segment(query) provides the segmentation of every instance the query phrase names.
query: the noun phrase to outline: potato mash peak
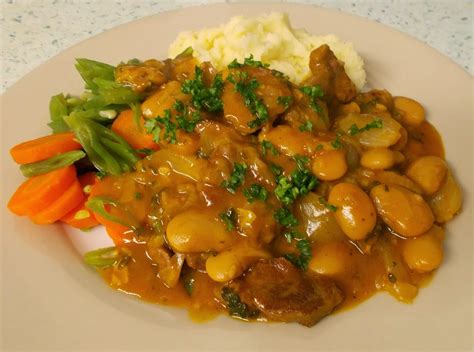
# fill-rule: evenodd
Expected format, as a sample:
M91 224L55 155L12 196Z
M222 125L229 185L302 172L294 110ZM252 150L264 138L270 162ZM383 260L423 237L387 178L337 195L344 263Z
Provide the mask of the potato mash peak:
M196 31L185 31L180 33L169 49L169 56L174 57L190 46L194 49L194 56L201 61L210 61L218 70L222 70L236 57L240 62L251 52L255 59L270 64L271 68L281 71L289 76L290 80L298 84L305 80L310 74L308 66L308 58L311 51L323 44L328 44L338 59L342 61L346 72L359 90L364 86L366 79L363 60L354 48L353 44L342 40L332 34L326 35L312 35L302 29L293 29L286 13L272 13L253 18L238 16L231 18L229 22L218 27L208 28Z

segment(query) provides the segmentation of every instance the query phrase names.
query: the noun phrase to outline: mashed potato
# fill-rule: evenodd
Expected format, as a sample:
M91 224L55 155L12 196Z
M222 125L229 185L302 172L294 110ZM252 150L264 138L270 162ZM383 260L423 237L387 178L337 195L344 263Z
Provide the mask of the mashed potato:
M309 56L311 51L323 44L328 44L338 59L344 62L346 72L355 84L359 90L364 86L366 79L363 60L355 50L352 43L342 41L334 35L311 35L304 30L291 28L287 14L282 13L274 13L254 18L240 16L234 17L226 24L213 28L207 28L197 31L188 31L180 33L169 49L169 56L174 57L190 46L194 49L194 55L201 61L209 61L220 70L224 68L235 58L241 62L252 53L255 59L270 64L271 68L281 71L290 77L291 82L299 83L309 76L310 72L308 65Z

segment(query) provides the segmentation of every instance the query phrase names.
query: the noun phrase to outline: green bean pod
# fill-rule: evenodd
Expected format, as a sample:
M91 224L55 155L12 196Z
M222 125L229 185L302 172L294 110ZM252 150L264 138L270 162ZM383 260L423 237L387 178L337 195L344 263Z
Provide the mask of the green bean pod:
M83 258L86 264L96 268L104 268L111 267L117 264L120 260L120 255L119 250L115 247L108 247L106 248L101 248L96 250L90 251L84 254Z
M48 159L37 162L21 165L20 168L21 171L25 177L31 177L47 173L57 169L65 167L73 164L77 161L81 159L87 155L81 150L75 150L60 154L52 157Z

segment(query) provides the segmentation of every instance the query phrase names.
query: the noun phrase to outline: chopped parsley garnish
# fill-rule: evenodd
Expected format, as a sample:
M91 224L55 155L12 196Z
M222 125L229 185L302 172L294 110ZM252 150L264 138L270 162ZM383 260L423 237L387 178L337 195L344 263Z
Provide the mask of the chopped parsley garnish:
M255 183L256 184L252 184L249 188L245 189L244 189L243 193L249 203L251 203L255 201L256 200L266 201L266 200L268 196L268 192L262 185Z
M357 135L355 134L361 133L368 130L376 128L383 128L383 122L381 119L377 119L367 124L363 127L362 128L358 128L356 124L351 125L349 130L349 134L352 136Z
M201 120L201 114L197 111L192 111L181 101L177 100L173 106L177 113L174 118L175 122L172 119L171 109L165 110L164 117L157 117L153 119L147 119L144 124L146 132L152 134L154 140L157 144L161 138L160 134L164 127L164 133L163 138L171 144L175 144L177 141L176 130L181 129L188 133L193 132L197 123Z
M291 96L279 96L277 99L277 103L284 106L286 109L291 105L293 101L293 97Z
M275 189L275 194L278 199L285 205L289 205L293 203L299 196L306 194L313 189L318 185L318 181L310 171L306 169L296 169L287 177L283 176L279 176L277 182L277 186Z
M293 156L293 158L296 162L298 166L298 168L303 169L304 169L309 162L309 157L307 156L299 155L297 154Z
M340 137L338 133L335 140L331 142L331 146L336 149L340 149L342 146L342 144L339 138Z
M253 54L249 54L251 55L247 58L245 58L243 64L238 62L234 57L234 59L228 66L228 68L240 68L244 66L249 66L256 67L265 68L269 67L269 64L256 60L253 59Z
M320 204L324 205L327 209L333 212L335 212L337 210L337 206L336 206L332 204L328 203L324 197L320 197L319 200Z
M137 200L141 200L143 195L141 195L143 194L139 192L135 192L135 199Z
M218 111L223 109L223 104L221 98L223 87L223 81L221 73L216 75L212 84L210 87L206 87L203 80L203 73L202 69L196 66L194 79L189 79L184 82L181 89L183 93L192 95L192 103L194 107L200 110L205 109L208 111L213 112Z
M318 185L318 181L314 175L310 171L305 168L305 164L309 161L308 157L295 155L294 158L298 164L298 167L288 176L280 175L277 179L277 186L275 189L275 194L278 200L285 205L290 205L300 196L306 194Z
M234 90L240 94L244 100L245 105L252 113L256 118L248 123L249 128L255 128L259 127L269 119L268 111L266 107L262 101L257 95L255 91L261 85L255 78L249 79L247 72L239 72L236 74L230 74L227 78L228 81L234 84Z
M151 133L153 137L154 142L158 143L161 139L160 134L164 126L165 130L163 138L172 144L176 143L176 133L177 125L171 121L171 110L167 109L165 112L164 117L157 117L153 119L146 119L144 126L147 133Z
M312 250L310 241L307 239L302 239L302 240L297 241L296 246L300 253L299 256L298 256L294 254L289 254L285 255L285 258L289 260L291 262L296 266L304 270L306 270L310 260L311 260L312 256Z
M324 146L322 144L318 144L315 149L317 150L315 151L319 151L323 150Z
M271 153L275 156L279 154L279 152L274 145L270 141L264 140L261 142L262 146L262 155L265 156L266 156L266 152L268 148L269 149Z
M306 131L311 132L313 129L313 125L311 121L307 120L305 123L299 126L299 130L303 132Z
M237 222L237 214L234 208L229 208L223 212L218 215L222 219L226 226L227 231L231 231L235 229Z
M280 166L272 163L271 165L270 163L270 169L273 174L277 177L283 174L283 168Z
M293 215L289 209L283 207L279 209L274 213L274 218L276 219L278 223L285 227L290 227L298 225L298 221L294 215Z
M231 193L235 193L237 189L240 185L244 183L246 170L247 170L247 165L244 163L234 163L234 167L231 175L229 179L228 180L224 180L221 184L221 186L225 188Z
M304 86L299 88L299 90L310 97L310 106L313 110L319 114L323 111L321 107L318 104L316 99L320 99L324 96L324 92L321 87L322 86L316 85L312 86Z
M286 232L282 235L284 236L288 243L290 243L294 240L302 240L306 237L303 234L296 230L291 230Z
M221 296L225 303L228 311L231 316L237 317L245 319L254 318L259 315L259 311L250 309L249 306L242 302L238 294L234 290L226 286L221 289Z

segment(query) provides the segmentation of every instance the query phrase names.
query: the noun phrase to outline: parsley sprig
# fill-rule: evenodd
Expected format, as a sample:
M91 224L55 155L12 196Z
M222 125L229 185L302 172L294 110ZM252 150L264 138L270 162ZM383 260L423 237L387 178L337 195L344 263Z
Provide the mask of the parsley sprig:
M226 79L234 85L234 90L240 94L244 100L245 105L252 113L256 118L248 123L249 128L258 128L269 119L268 111L265 105L261 99L256 95L256 90L260 85L257 79L253 78L249 79L248 73L240 71L239 72L230 74Z
M291 105L293 101L293 97L291 96L279 96L277 99L277 103L284 106L287 109Z
M228 208L223 212L219 214L219 216L226 226L227 231L231 231L235 229L237 222L237 214L234 208Z
M165 110L163 118L159 116L153 119L147 119L144 125L146 132L152 134L153 139L156 143L160 142L162 129L164 128L164 133L163 138L171 144L175 144L177 141L176 133L178 129L181 129L188 133L193 132L197 123L200 121L201 117L199 111L192 111L182 102L178 100L173 106L177 113L176 114L173 121L171 110L169 109Z
M312 249L310 241L307 239L300 239L296 244L296 248L300 251L299 255L289 254L285 255L285 258L292 262L296 266L304 270L306 270L310 261L312 257ZM290 237L295 238L295 233L291 233Z
M262 185L255 183L256 184L252 184L249 188L245 189L244 189L243 193L249 203L253 203L256 200L266 201L266 200L268 196L268 192Z
M203 70L196 65L194 79L189 79L184 82L181 88L182 92L186 94L190 94L192 97L192 103L194 107L200 110L204 109L210 112L215 112L223 109L223 103L221 98L223 87L223 81L221 73L216 75L211 86L207 87L204 83L203 78Z
M243 63L239 63L234 57L234 59L228 66L228 68L240 68L244 66L250 66L260 68L265 68L269 67L269 64L256 60L253 59L253 54L249 54L251 55L247 58L245 58Z
M355 134L361 133L368 130L378 128L383 128L383 121L380 119L376 119L371 122L360 128L355 124L351 125L349 129L349 134L352 136L357 135Z
M245 174L248 167L245 163L234 163L234 167L231 175L229 179L228 180L224 180L221 184L222 187L226 188L229 192L234 194L239 186L243 184L245 180Z
M221 296L225 303L228 311L231 316L237 317L245 319L254 318L259 315L259 311L250 309L248 305L242 302L238 294L234 290L227 286L224 286L221 291Z
M324 96L324 92L320 85L315 85L313 86L304 86L299 88L300 91L309 96L310 100L310 106L313 110L319 114L323 112L322 108L318 104L316 99L320 99Z
M294 158L298 165L296 169L288 176L281 175L277 177L277 186L275 189L275 194L278 200L285 205L291 205L299 196L304 195L316 187L319 183L315 176L304 166L309 162L309 158L304 156L295 156Z
M335 212L337 210L337 206L334 205L327 202L327 201L324 197L320 197L319 200L320 204L324 205L327 209L333 212Z
M274 145L274 144L267 140L263 140L261 143L262 147L262 155L266 157L267 149L275 156L279 155L279 152Z
M279 208L274 214L274 218L278 221L277 222L283 226L288 227L292 227L298 225L298 221L288 208L282 207L283 208Z

